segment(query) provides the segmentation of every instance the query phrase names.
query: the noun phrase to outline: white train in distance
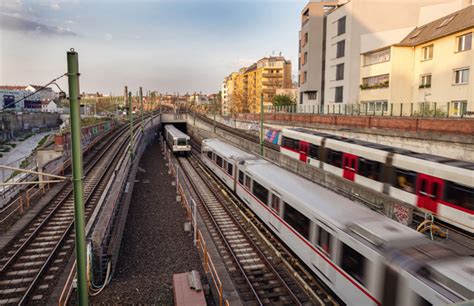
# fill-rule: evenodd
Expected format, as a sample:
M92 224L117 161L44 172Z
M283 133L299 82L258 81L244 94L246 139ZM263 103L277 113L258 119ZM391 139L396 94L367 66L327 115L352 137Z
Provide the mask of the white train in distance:
M186 155L191 151L190 138L189 136L178 129L174 126L169 124L164 127L165 134L165 139L170 149L175 155L182 154Z
M302 128L283 129L281 142L280 153L349 180L355 183L385 194L414 206L423 211L431 213L439 219L474 236L474 163L427 154L418 153L403 149L318 132Z
M307 180L278 166L216 139L207 139L202 142L201 151L201 158L210 170L226 184L267 226L276 235L347 305L421 306L434 305L444 305L474 299L474 258L461 255L441 244L431 241L418 232L331 191Z

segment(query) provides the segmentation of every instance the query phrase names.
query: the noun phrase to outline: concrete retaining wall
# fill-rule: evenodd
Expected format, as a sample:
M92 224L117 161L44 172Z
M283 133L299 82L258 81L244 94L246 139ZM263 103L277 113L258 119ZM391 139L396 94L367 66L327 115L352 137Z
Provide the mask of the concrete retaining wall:
M22 132L26 130L30 130L34 128L54 128L59 127L60 123L60 119L59 114L55 113L27 113L23 114L7 113L0 113L0 140L8 140L18 135Z

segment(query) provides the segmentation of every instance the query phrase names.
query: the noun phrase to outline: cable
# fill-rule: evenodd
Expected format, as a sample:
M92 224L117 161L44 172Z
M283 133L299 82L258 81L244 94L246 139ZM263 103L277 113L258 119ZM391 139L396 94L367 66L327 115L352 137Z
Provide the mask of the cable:
M50 85L54 83L58 80L67 75L67 73L65 73L60 76L54 79L45 85L41 87L32 93L25 96L19 100L8 104L3 107L3 111L4 110L12 105L15 105L19 103L27 98L32 96L40 91L45 89ZM58 86L58 88L60 87L56 84L54 85Z

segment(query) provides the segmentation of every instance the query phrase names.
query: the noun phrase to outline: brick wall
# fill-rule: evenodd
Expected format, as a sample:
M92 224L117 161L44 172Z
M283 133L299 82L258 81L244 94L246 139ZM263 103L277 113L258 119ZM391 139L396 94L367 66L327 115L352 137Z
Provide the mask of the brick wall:
M470 118L426 118L404 117L359 116L312 115L304 114L280 114L265 114L265 120L268 124L273 122L278 123L286 122L290 125L297 125L298 123L331 125L343 127L370 128L395 130L415 132L423 132L447 134L451 133L469 135L474 135L474 119ZM250 120L254 121L259 120L259 114L237 114L237 120Z

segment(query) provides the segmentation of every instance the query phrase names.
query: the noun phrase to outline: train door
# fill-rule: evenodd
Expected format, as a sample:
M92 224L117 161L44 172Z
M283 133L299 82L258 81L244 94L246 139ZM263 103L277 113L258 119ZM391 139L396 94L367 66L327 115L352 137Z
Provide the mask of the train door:
M416 190L417 198L417 207L424 208L433 212L437 213L437 201L441 198L442 190L444 183L442 179L424 174L418 174L417 186Z
M304 141L300 141L299 143L300 161L305 162L307 162L307 158L309 151L309 147L310 147L309 143Z
M343 177L352 181L354 181L355 177L355 173L357 172L358 162L358 156L346 153L344 153L343 156Z

